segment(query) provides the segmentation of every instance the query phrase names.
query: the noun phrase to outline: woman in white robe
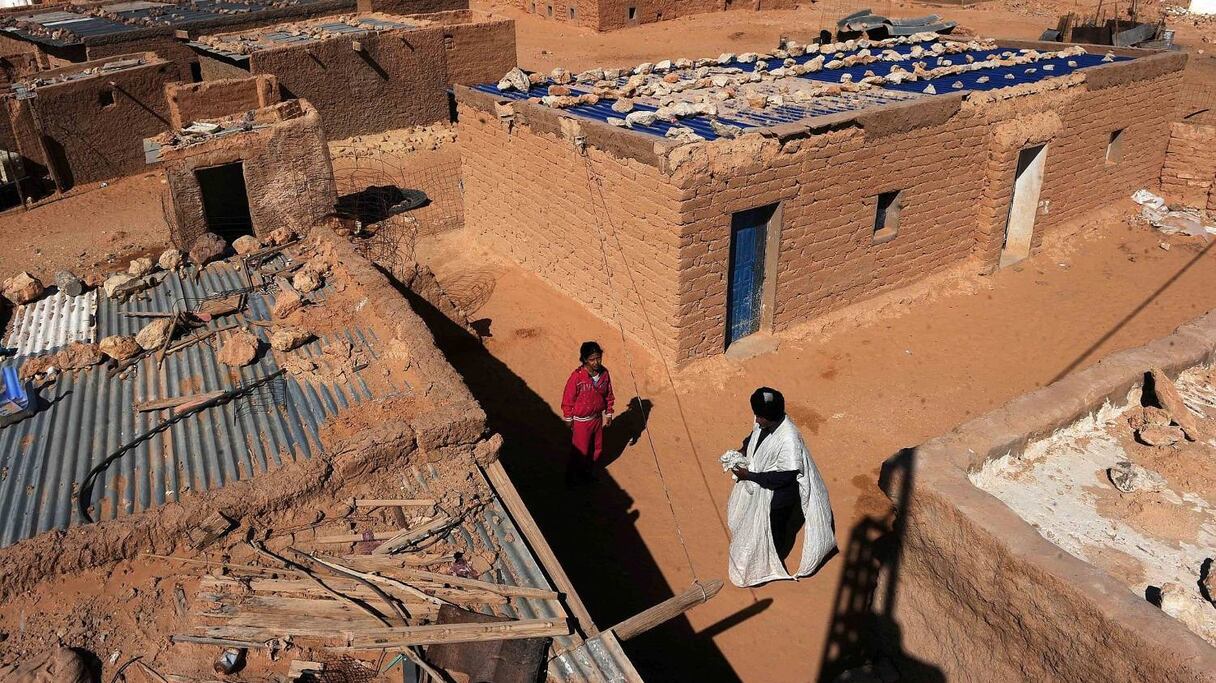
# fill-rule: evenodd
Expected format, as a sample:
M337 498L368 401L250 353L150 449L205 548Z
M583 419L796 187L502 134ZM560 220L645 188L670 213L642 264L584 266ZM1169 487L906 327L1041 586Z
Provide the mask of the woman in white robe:
M729 579L738 587L759 585L774 580L795 579L813 574L836 548L832 512L826 487L798 429L785 414L783 396L774 389L762 387L753 394L751 401L756 423L740 450L744 462L732 470L737 480L728 502L727 519L731 535L729 554ZM772 528L774 519L783 520L800 511L804 522L802 553L797 571L791 576L787 571L774 541L774 531L780 534L786 530Z

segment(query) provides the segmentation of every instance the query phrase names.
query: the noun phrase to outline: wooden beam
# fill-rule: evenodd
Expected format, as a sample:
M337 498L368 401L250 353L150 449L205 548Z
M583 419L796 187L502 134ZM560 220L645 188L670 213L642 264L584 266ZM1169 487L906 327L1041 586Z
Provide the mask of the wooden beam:
M436 501L432 499L355 499L353 502L355 507L429 507L434 506Z
M414 646L447 643L461 643L562 636L571 634L570 624L564 619L529 619L503 622L468 624L442 624L380 629L381 633L370 638L362 633L358 642L352 642L351 646L329 648L340 651L355 650L392 650Z
M584 637L591 637L597 635L599 631L569 578L542 534L504 469L500 461L496 460L483 470L517 526L549 576L564 597L564 602L576 619Z
M719 578L707 582L695 581L689 589L625 620L608 629L615 634L619 640L625 641L652 629L698 605L705 603L721 590L723 583Z
M390 531L374 532L367 534L347 534L327 536L319 536L313 539L313 543L349 543L360 542L369 540L374 541L386 541L402 533L399 529L398 531Z
M435 519L418 527L402 531L390 538L373 550L373 554L378 555L389 554L401 549L413 542L424 538L452 523L451 519L445 515L440 515Z
M532 598L546 600L558 600L561 596L558 592L548 589L500 584L455 576L406 567L399 567L380 571L384 574L392 573L404 579L425 581L431 583L492 592L503 596Z

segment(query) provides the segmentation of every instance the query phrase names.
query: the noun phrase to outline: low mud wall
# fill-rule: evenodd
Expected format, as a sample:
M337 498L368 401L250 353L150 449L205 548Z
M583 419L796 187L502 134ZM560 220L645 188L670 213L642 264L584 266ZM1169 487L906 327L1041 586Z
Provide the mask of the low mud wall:
M939 668L948 680L1216 681L1216 649L1102 571L1070 555L1048 541L999 500L972 485L967 475L993 459L1021 451L1029 444L1095 412L1106 403L1121 405L1133 389L1141 386L1147 369L1158 366L1173 378L1185 369L1216 360L1216 311L1180 327L1173 334L1137 349L1118 353L1089 368L1014 401L910 452L911 466L905 468L907 454L884 465L883 488L900 507L905 522L897 575L885 577L895 604L889 605L900 628L903 653Z

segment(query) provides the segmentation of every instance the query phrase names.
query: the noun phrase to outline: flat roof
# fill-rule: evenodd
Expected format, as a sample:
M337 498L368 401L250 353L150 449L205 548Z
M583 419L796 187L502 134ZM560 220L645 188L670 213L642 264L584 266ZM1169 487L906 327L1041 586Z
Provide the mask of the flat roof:
M430 25L431 22L381 13L369 13L351 16L329 17L302 21L286 22L253 30L205 36L188 44L195 49L235 61L246 61L251 53L269 49L314 43L339 37L352 37L364 34L395 29L410 29Z
M22 39L52 47L62 47L80 44L89 39L115 36L124 33L159 27L180 29L245 21L263 16L270 17L281 15L285 18L312 10L354 8L354 0L183 0L179 2L156 2L144 0L135 0L100 6L104 16L95 16L79 11L55 10L11 17L19 24L1 30Z
M19 100L35 96L37 88L46 87L111 75L118 72L127 71L151 64L163 63L163 60L150 53L146 53L147 57L131 57L115 59L103 63L93 62L79 65L75 68L68 67L36 73L10 85L11 90Z
M549 96L549 86L560 86L552 73L524 91L493 84L474 85L472 89L505 100L528 100L565 111L577 117L613 124L651 135L671 137L694 134L705 141L825 115L859 111L878 106L952 92L989 91L1060 77L1107 62L1127 60L1132 57L1090 53L1081 47L1061 44L1059 52L1001 47L990 40L945 40L933 33L882 40L852 40L834 44L798 46L792 43L770 54L723 55L717 58L643 64L631 70L594 70L578 74L567 85L570 96ZM633 104L627 111L614 111L613 104L625 98Z

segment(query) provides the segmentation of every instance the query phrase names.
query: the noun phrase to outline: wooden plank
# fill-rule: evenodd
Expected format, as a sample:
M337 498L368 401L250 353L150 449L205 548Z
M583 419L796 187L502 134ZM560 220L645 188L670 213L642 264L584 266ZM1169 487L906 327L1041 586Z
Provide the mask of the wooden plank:
M325 536L319 536L313 539L313 543L350 543L366 541L385 541L393 538L401 533L401 529L396 531L391 531L373 532L369 534L348 534Z
M446 564L453 562L455 558L453 554L441 554L411 553L407 554L397 554L389 556L379 555L356 555L350 554L340 556L341 561L348 564L352 562L358 562L364 571L392 570L404 566L424 566Z
M417 580L464 588L477 589L512 597L523 597L550 600L560 599L560 594L553 590L528 587L524 587L493 583L422 570L409 567L384 568L379 572L385 576L393 576L413 581Z
M691 587L682 593L657 604L611 627L608 631L615 633L619 640L625 641L654 628L696 606L704 603L716 596L724 584L719 578L707 582L695 581Z
M569 578L531 516L500 462L496 460L483 470L516 525L519 529L549 576L563 596L563 600L576 619L583 636L590 637L597 635L599 631Z
M441 515L421 526L403 531L389 539L373 550L373 554L381 555L390 554L417 540L424 538L452 523L451 519L445 515Z
M431 499L354 499L354 507L431 507L435 505L435 500Z
M487 591L461 588L456 589L446 588L434 582L415 582L415 586L443 600L462 606L474 606L483 605L498 606L507 604L508 600L506 596ZM293 593L315 598L333 598L328 592L309 581L300 579L253 579L248 582L248 588L257 593ZM207 576L200 581L199 589L221 593L245 593L246 582L226 577ZM374 592L352 580L325 578L326 583L336 590L363 600L378 599ZM381 587L387 587L394 596L409 605L431 602L405 591L397 589L390 583L381 583Z
M330 648L338 650L385 650L432 644L474 642L560 636L569 635L572 629L566 619L529 619L503 622L468 624L439 624L382 629L382 633L371 636L364 634L348 647Z

